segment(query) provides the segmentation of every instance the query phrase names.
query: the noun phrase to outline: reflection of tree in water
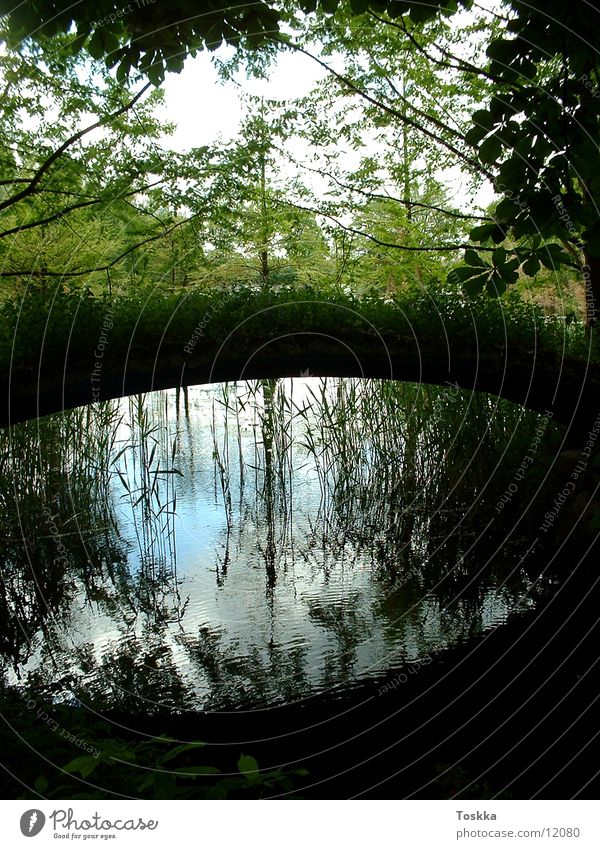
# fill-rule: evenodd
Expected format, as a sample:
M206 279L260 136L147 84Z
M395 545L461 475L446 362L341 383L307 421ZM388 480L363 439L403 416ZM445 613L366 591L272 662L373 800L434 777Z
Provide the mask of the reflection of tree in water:
M106 569L116 575L124 560L108 505L106 477L103 473L111 446L107 435L114 420L114 406L100 405L23 424L0 433L0 534L3 538L1 557L3 589L0 610L3 654L15 663L22 662L34 649L34 636L39 630L47 634L48 627L68 620L69 612L79 586L85 587L90 602L102 596Z
M290 400L281 380L267 379L244 384L240 392L225 384L218 400L222 415L218 436L213 403L213 454L227 519L227 532L225 566L221 571L225 573L229 557L232 526L237 523L240 538L254 526L257 550L265 567L266 592L271 595L276 582L278 567L284 565L289 553L289 545L293 538L293 412ZM252 415L251 423L253 438L251 445L243 441L241 415L249 409ZM236 490L238 510L235 524L232 515L232 499Z
M247 704L257 705L275 701L289 701L298 698L299 693L306 694L312 689L307 677L307 648L303 646L278 646L272 640L264 649L257 646L244 648L236 644L225 645L226 631L200 626L196 637L182 632L176 640L183 646L197 675L196 682L196 691L206 709L220 709Z
M360 600L358 594L353 594L347 599L341 599L336 603L324 604L316 600L310 600L308 608L308 614L311 620L333 638L334 646L325 654L322 684L328 688L336 685L342 680L350 681L354 676L354 669L357 649L372 633L370 623L360 609Z
M374 566L377 585L372 611L394 644L410 639L423 652L480 631L494 605L510 611L530 589L537 575L519 561L519 552L526 551L522 536L509 541L505 536L513 527L490 526L490 514L531 442L541 417L484 394L380 381L322 381L310 390L309 402L296 406L291 392L286 404L275 404L282 382L269 386L261 407L262 467L270 484L261 490L263 500L250 517L272 542L273 504L293 504L298 472L309 460L318 478L321 500L317 514L279 534L280 545L270 545L271 569L276 576L275 562L285 560L285 543L294 550L296 558L315 559L326 576L328 562L351 564L365 558ZM315 606L310 616L338 637L337 675L351 675L352 657L366 634L365 622L346 614L352 603L346 600L342 605ZM278 439L284 451L273 450L278 427L289 429L289 407L294 407L295 440ZM553 451L539 458L538 480L551 463ZM274 475L275 464L294 469L291 475ZM287 514L280 510L278 519L283 525ZM552 427L547 433L552 448ZM297 454L292 461L292 443Z
M120 636L99 647L87 643L74 649L65 647L57 641L52 650L47 643L42 652L42 663L27 677L27 688L33 693L42 695L50 700L61 701L73 697L80 699L83 703L125 712L151 713L163 710L185 710L193 707L189 683L184 681L174 656L172 641L165 626L156 626L145 622L139 634L124 631ZM48 663L50 651L52 655L52 664Z
M171 647L168 643L168 634L164 628L153 628L146 623L141 636L129 635L114 643L110 650L103 652L102 660L95 674L90 677L90 685L85 689L92 699L118 709L144 713L160 709L182 710L193 707L188 684L183 681Z
M332 404L325 381L312 409L313 433L307 446L319 460L327 513L324 523L337 545L348 539L371 556L373 563L395 578L407 572L421 574L440 597L482 592L483 583L501 583L514 566L514 555L504 543L505 529L498 520L488 532L480 533L491 524L494 506L530 444L541 417L482 393L457 393L439 388L380 381L340 381ZM484 581L472 581L473 575L489 560ZM542 471L550 466L554 452L538 458ZM488 557L498 547L497 557Z

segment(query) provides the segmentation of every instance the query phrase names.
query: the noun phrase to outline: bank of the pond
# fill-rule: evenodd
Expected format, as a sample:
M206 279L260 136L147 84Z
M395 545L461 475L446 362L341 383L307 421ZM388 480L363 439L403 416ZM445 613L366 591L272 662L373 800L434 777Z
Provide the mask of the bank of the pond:
M226 290L165 292L143 291L112 297L94 296L88 291L29 293L19 300L5 301L0 308L0 362L2 366L0 425L110 398L157 389L244 378L277 377L305 374L375 377L427 382L492 392L541 412L550 409L557 421L574 425L583 433L593 422L600 385L600 357L595 339L586 337L581 325L569 324L513 297L497 301L484 297L470 299L443 287L409 290L383 299L378 292L355 295L339 289L289 288L267 291L239 287Z

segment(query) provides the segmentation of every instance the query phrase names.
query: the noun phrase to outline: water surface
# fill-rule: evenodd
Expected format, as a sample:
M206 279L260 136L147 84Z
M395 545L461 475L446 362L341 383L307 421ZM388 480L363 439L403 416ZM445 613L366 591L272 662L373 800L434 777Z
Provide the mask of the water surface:
M534 605L552 578L528 558L529 533L495 508L537 433L538 465L528 470L529 483L545 474L543 446L554 438L554 428L543 418L484 394L371 380L302 378L192 387L109 402L16 426L2 435L4 541L0 647L6 681L59 702L76 699L140 713L164 709L244 709L336 692L428 659L447 648L468 641Z

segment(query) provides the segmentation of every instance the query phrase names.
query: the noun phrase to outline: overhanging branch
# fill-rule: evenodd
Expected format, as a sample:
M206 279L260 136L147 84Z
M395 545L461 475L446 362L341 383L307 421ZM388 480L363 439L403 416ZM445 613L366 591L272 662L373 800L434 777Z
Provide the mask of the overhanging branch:
M52 166L70 147L89 133L103 126L126 112L135 105L135 104L151 86L148 82L130 101L114 112L102 118L74 134L55 150L38 169L32 177L27 187L10 198L0 202L0 211L13 205L25 198L33 194L42 178Z

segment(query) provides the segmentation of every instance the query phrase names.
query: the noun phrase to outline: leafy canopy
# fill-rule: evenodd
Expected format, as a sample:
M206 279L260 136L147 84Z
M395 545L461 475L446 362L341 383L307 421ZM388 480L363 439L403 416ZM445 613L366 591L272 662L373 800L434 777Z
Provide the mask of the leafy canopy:
M5 37L12 48L27 40L39 41L61 34L72 35L69 49L73 54L85 51L96 59L104 58L109 67L117 67L118 77L124 79L133 69L146 75L156 85L164 79L166 71L181 71L187 54L193 56L202 49L214 50L224 43L243 48L272 47L279 35L284 1L260 0L244 3L232 3L228 0L210 0L206 2L191 2L187 0L132 0L125 6L121 0L41 0L16 4L11 0L0 0L0 18L5 18ZM412 2L408 0L352 0L352 9L357 14L373 8L395 17L408 12L415 21L431 19L441 10L455 11L458 5L457 0L432 0L428 2ZM301 0L294 6L306 13L315 11L334 12L339 0ZM461 0L460 6L469 6L472 0Z

